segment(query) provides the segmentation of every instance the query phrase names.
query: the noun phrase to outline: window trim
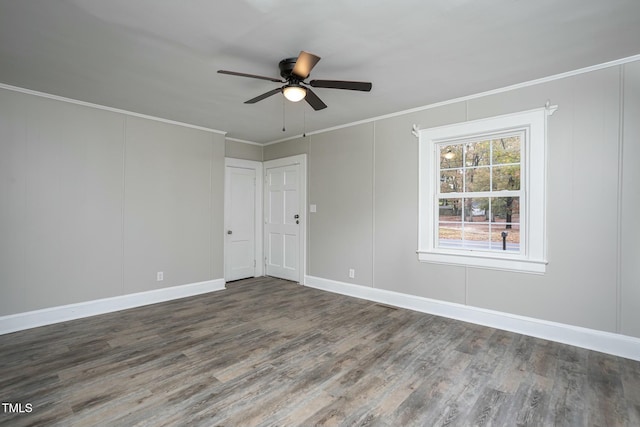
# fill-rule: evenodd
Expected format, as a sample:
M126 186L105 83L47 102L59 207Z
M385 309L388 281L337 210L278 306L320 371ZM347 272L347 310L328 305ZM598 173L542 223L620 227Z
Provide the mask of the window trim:
M546 165L547 117L555 112L557 106L547 106L542 108L419 130L419 196L418 247L417 252L419 261L543 274L546 270ZM436 186L439 182L434 171L439 170L437 153L438 145L446 141L468 138L485 134L501 133L521 129L525 130L526 138L524 150L524 157L521 161L524 201L524 222L519 225L524 236L520 254L514 254L437 248L435 240L437 233L436 215L437 193Z

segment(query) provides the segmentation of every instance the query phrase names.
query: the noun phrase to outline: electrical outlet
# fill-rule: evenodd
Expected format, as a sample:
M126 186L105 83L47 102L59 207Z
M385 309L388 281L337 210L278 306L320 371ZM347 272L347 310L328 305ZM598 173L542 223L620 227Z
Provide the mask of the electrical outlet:
M157 281L163 281L163 272L157 272Z
M349 269L349 278L355 278L355 269Z

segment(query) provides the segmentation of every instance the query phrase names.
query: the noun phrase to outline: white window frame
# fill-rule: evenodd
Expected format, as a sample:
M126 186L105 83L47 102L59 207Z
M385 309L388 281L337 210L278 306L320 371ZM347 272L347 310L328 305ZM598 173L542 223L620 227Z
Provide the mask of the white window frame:
M555 112L557 106L545 107L532 110L443 126L419 130L419 194L418 257L419 261L542 274L546 272L546 161L547 117ZM521 246L519 254L498 252L476 251L465 249L439 248L436 241L438 216L438 194L437 187L441 183L436 173L439 169L438 146L446 142L512 131L524 131L525 137L521 160L521 189L524 194L520 204L520 219ZM495 196L499 197L500 193L496 192Z

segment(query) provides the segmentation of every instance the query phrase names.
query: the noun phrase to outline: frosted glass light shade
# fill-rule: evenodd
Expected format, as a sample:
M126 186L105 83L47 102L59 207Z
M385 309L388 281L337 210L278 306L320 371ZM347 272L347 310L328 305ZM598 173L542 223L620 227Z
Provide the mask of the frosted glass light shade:
M302 87L298 86L286 86L283 91L284 97L293 102L297 102L305 98L306 94L306 90Z

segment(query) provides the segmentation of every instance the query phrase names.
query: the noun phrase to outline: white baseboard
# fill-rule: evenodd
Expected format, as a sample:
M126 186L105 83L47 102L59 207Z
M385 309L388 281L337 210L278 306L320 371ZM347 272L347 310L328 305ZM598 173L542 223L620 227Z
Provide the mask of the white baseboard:
M305 276L305 285L314 288L412 310L436 315L544 339L571 345L640 361L640 339L624 335L601 331L501 312L421 297L385 290L347 283L311 276Z
M165 288L89 301L25 312L0 317L0 335L36 327L87 317L162 302L196 295L225 289L225 279L215 279L213 280Z

